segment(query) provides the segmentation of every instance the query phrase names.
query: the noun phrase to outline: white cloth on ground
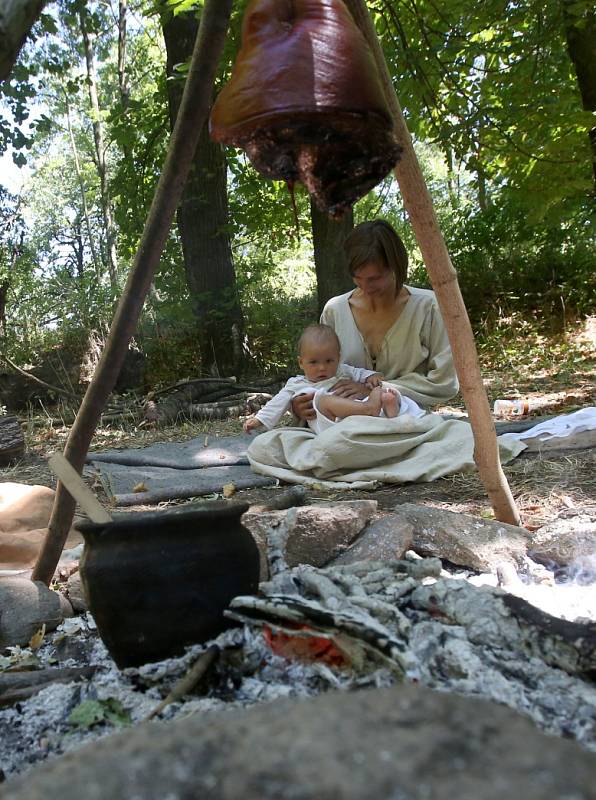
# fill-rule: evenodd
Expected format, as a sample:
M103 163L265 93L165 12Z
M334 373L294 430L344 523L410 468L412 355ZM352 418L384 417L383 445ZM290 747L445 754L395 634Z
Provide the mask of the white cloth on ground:
M547 441L552 438L562 438L587 431L596 429L596 407L587 407L571 413L558 416L540 423L529 429L522 432L504 433L501 438L507 438L512 440L535 439L542 441Z
M349 301L353 291L331 298L324 307L320 321L331 326L341 340L342 360L352 365L378 371L402 393L424 407L432 406L450 399L457 393L459 385L452 358L450 345L434 291L406 286L410 296L399 317L386 334L375 363L354 320Z

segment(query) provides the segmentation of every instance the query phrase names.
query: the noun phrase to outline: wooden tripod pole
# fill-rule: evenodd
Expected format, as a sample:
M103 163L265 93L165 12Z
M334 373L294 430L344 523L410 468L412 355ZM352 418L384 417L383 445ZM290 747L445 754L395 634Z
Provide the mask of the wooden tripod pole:
M196 149L200 133L209 111L215 74L223 48L232 6L232 0L206 0L180 107L164 164L133 265L112 322L106 345L71 429L64 451L65 457L80 475L91 441L106 402L116 382L156 269L176 211ZM31 577L49 585L56 568L74 516L75 502L62 483L58 482L48 533Z
M416 236L444 321L453 353L454 362L474 436L474 459L497 519L511 524L520 525L520 516L501 466L495 428L482 378L473 334L454 268L451 262L436 216L431 197L423 177L375 29L366 4L365 0L345 0L346 5L365 37L373 53L393 118L396 135L403 148L402 158L395 169L395 174L411 224Z

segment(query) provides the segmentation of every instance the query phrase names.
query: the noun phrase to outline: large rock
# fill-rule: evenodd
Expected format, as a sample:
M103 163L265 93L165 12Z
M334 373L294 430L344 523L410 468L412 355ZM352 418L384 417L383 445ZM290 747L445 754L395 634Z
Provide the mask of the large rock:
M320 568L347 549L377 511L378 503L369 499L296 507L296 523L289 533L285 553L286 562L291 567L306 563ZM263 512L248 512L243 515L242 522L250 531L256 540L261 556L261 580L265 580L268 576L266 552L267 548L267 530L281 522L288 514L288 510Z
M395 506L394 512L403 518L413 526L413 548L422 555L438 556L457 565L464 566L483 572L496 570L497 565L503 562L521 563L531 545L532 539L530 532L523 528L504 523L479 518L416 504L405 503Z
M0 789L0 798L17 800L111 800L115 798L199 800L415 800L518 800L593 799L596 795L596 758L577 744L540 733L527 719L504 707L484 701L408 686L348 693L335 692L306 700L285 700L223 714L193 715L169 724L153 723L103 740L35 770Z
M387 514L372 521L362 532L353 544L331 562L334 566L350 564L363 560L382 561L400 560L411 547L413 543L413 526L402 517L397 514Z
M62 595L49 589L42 583L20 578L0 578L0 648L17 645L27 645L34 633L44 625L48 631L55 630L65 617L72 616L72 607Z
M566 565L573 564L580 571L583 561L590 561L592 571L594 567L593 560L596 556L596 508L562 512L558 519L546 524L533 534L531 553L533 558L547 564L553 562L558 565Z
M78 570L71 574L67 581L66 588L66 595L75 612L82 613L88 611L88 604L81 580L80 572Z

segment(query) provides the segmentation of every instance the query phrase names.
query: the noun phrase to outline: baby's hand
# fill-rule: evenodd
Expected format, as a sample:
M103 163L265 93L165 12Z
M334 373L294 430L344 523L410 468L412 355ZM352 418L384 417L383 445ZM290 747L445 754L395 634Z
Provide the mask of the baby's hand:
M370 376L366 380L365 384L367 388L372 389L381 386L383 379L384 381L384 376L380 373L375 373Z
M255 416L251 416L246 419L243 424L243 430L248 433L254 430L257 430L264 427L264 426Z

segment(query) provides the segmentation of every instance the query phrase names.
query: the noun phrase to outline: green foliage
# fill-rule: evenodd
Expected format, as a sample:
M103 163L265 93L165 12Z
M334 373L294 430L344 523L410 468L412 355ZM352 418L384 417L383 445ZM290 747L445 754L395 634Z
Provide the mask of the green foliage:
M593 250L588 207L592 176L588 131L593 121L583 109L565 38L566 25L584 26L591 5L585 0L524 0L520 2L449 0L439 6L432 0L369 0L373 16L471 316L478 326L495 307L504 317L552 315L563 322L594 307ZM134 257L163 164L169 136L164 50L159 20L164 3L135 0L127 45L128 95L122 97L118 80L116 16L108 4L87 3L88 25L93 36L121 274L113 288L107 278L99 176L93 160L93 134L78 18L79 0L60 0L37 24L11 76L0 88L0 151L10 145L17 163L31 166L28 187L20 202L18 226L0 235L0 280L10 280L5 349L17 362L26 363L66 339L85 341L85 331L107 329L116 301ZM257 370L295 371L295 342L303 326L316 318L316 288L313 268L308 197L300 187L296 194L299 234L286 185L261 179L241 152L228 148L230 226L252 366ZM140 325L138 342L149 357L149 382L164 383L199 373L196 330L187 290L180 242L175 227L169 235ZM410 252L410 283L427 286L429 282L395 182L390 176L356 205L356 222L380 216L395 224ZM216 89L226 81L238 49L245 0L235 4ZM203 0L166 0L174 14L201 12ZM0 195L0 225L14 207L16 199ZM18 227L18 257L12 255Z
M491 308L497 306L505 314L526 309L545 317L554 316L564 322L567 316L590 313L596 299L596 287L593 280L594 268L593 239L590 234L590 219L583 211L571 209L565 222L537 227L532 225L524 208L514 203L491 207L487 212L465 215L455 220L449 232L449 247L469 313L473 319L480 319Z
M296 343L304 327L317 320L316 286L310 242L306 238L297 242L294 246L278 250L273 263L257 249L247 253L237 264L239 287L242 296L251 366L260 372L272 371L292 375L296 369Z
M125 709L117 698L109 697L109 698L98 700L88 700L84 701L75 707L69 715L68 720L69 724L80 729L89 729L103 723L107 723L119 727L131 724L131 720L130 713Z

